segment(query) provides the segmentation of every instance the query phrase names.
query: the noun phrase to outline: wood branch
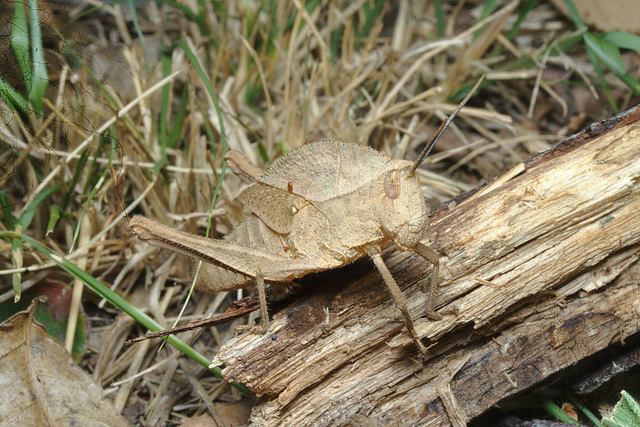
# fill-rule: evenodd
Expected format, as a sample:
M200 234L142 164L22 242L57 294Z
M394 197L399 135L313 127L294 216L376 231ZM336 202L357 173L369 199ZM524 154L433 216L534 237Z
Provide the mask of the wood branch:
M418 289L429 280L431 267L413 252L385 251L384 260L404 292L420 338L430 343L430 359L423 363L405 329L403 319L386 292L383 283L370 261L364 261L303 283L321 289L274 314L271 334L246 336L226 344L217 357L226 379L242 382L263 398L254 408L252 422L258 425L342 425L358 414L383 424L402 420L403 425L462 425L504 398L538 384L556 372L638 332L640 299L637 295L640 249L640 161L640 110L636 109L602 123L532 158L472 194L454 200L432 213L424 241L442 255L437 306L444 319L431 322L424 317L428 297Z

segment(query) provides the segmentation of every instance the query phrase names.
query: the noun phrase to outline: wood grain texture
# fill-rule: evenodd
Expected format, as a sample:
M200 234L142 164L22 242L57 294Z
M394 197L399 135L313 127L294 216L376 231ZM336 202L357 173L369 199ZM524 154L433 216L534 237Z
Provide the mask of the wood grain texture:
M242 382L264 398L254 407L252 422L257 425L344 425L357 413L389 426L402 419L404 425L462 425L501 399L535 385L556 372L638 332L640 309L638 292L640 245L640 160L640 112L634 109L609 121L594 125L580 134L532 158L486 186L440 207L432 215L423 241L442 255L439 292L436 301L443 320L414 319L418 334L429 347L430 359L423 364L378 274L370 262L362 262L304 283L308 286L319 286L321 291L300 299L274 315L270 334L244 336L225 345L214 362L224 364L225 379ZM427 295L419 290L429 279L431 267L416 254L394 250L384 253L385 262L406 296L410 314L424 317Z

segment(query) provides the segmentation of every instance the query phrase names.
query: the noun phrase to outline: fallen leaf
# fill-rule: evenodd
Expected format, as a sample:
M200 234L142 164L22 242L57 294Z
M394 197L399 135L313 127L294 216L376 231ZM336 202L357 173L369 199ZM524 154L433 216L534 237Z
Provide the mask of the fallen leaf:
M73 362L68 352L47 333L46 329L34 320L38 298L25 311L19 312L0 325L0 397L0 419L3 425L54 425L59 426L82 425L93 425L116 426L128 425L127 421L116 411L109 399L105 397L102 388L92 380L90 376Z
M624 31L636 34L640 34L640 8L637 7L637 0L619 0L612 2L604 2L597 0L574 0L574 4L579 14L587 25L602 31ZM568 12L563 0L552 0L552 3L563 13L568 16Z

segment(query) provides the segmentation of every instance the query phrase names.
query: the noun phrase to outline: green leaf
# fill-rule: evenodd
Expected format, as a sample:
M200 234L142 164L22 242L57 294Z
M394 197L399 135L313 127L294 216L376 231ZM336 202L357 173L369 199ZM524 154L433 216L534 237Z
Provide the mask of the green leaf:
M66 307L60 305L65 303L64 297L58 295L64 291L64 286L45 284L42 282L28 290L18 302L7 300L0 304L0 322L2 322L19 312L26 310L34 299L42 295L47 296L47 301L36 305L35 319L42 324L47 330L50 336L63 345L64 344L68 320L68 301ZM86 328L87 322L83 313L79 313L74 338L74 342L72 350L72 356L74 360L79 363L83 355L86 351L86 336L87 332ZM66 311L61 313L59 308L66 308Z
M616 405L610 418L602 418L602 424L605 427L640 427L640 406L637 401L632 398L626 391L621 391L622 398Z
M628 49L633 50L640 50L640 36L632 34L625 32L616 31L603 34L602 37L615 45L620 48Z
M55 339L63 345L65 344L65 338L69 317L65 316L58 319L51 307L47 304L39 304L36 310L35 318L38 322L42 323L47 330L50 336ZM74 361L80 362L86 350L86 320L84 315L81 311L77 316L77 320L71 354Z
M587 47L592 50L598 59L608 68L615 73L626 73L618 48L612 43L597 35L589 33L585 33L583 36Z

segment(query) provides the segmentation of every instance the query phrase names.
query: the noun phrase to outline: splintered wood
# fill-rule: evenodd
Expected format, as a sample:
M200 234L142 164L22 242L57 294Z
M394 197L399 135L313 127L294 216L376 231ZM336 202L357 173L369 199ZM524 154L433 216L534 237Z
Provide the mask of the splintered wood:
M304 283L320 289L274 314L270 334L244 336L225 345L214 362L223 365L226 379L242 382L263 398L254 408L252 422L258 425L341 425L357 415L384 424L402 420L404 425L462 424L504 398L535 385L564 368L639 331L640 297L636 291L640 274L640 191L637 184L640 177L640 113L637 109L597 125L518 166L523 172L444 205L432 214L423 241L442 256L437 307L444 319L433 322L424 318L428 296L419 289L430 280L430 265L410 252L386 251L383 259L405 294L419 336L429 345L429 358L423 363L371 262L360 262L340 270L322 274Z

